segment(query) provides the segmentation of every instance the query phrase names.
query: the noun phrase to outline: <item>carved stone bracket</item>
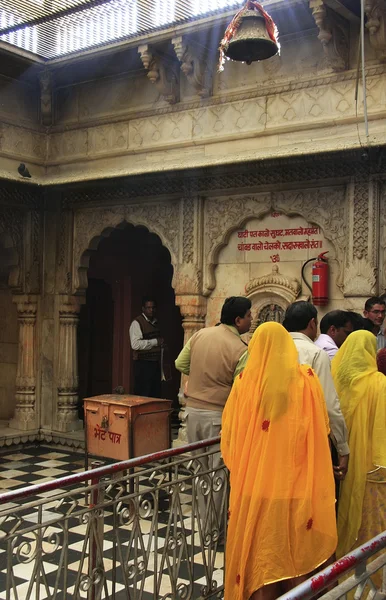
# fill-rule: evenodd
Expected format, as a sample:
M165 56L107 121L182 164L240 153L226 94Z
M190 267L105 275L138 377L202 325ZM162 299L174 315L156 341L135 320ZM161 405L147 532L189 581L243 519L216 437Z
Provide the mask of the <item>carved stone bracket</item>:
M77 336L77 328L79 320L79 313L81 306L85 301L85 297L69 296L63 296L61 304L59 308L59 349L57 401L56 426L57 431L65 432L74 431L82 428L83 424L78 417L78 383Z
M14 296L13 301L17 304L19 328L19 337L18 360L16 380L15 411L14 417L10 420L9 427L26 431L38 428L38 417L36 413L36 363L35 359L36 341L36 330L37 296L22 296Z
M348 68L349 48L349 30L348 23L339 15L334 12L325 5L324 0L310 0L310 4L315 22L319 30L318 38L322 45L327 66L335 71L342 71Z
M157 88L162 97L170 104L174 104L179 101L179 73L175 63L167 59L163 56L157 54L151 49L149 45L140 45L138 49L143 65L146 69L148 78Z
M365 0L365 11L367 18L366 28L369 32L369 37L371 45L375 50L379 59L383 62L386 61L386 4L385 0Z
M212 94L213 66L216 62L209 59L207 50L189 43L181 36L172 39L172 43L177 57L181 64L181 70L189 82L195 89L198 96L202 98L206 98Z
M41 119L42 125L47 126L52 125L53 112L52 93L52 74L48 69L44 69L39 75L40 93L40 109Z

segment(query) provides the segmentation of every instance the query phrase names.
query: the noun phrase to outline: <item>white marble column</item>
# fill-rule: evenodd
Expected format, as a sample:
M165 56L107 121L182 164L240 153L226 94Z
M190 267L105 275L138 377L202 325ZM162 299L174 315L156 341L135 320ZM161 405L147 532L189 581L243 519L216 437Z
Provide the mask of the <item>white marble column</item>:
M12 428L28 431L33 430L38 428L38 416L36 410L36 361L35 357L36 347L36 330L37 296L20 296L12 298L17 305L19 330L18 360L16 380L15 409L14 417L10 420L9 425Z
M83 297L69 296L63 299L59 308L59 346L57 404L56 425L55 430L62 432L68 432L82 429L83 425L82 421L78 417L78 369L77 346L77 328L79 320L79 313L81 305L84 301Z
M203 295L176 295L176 303L180 308L182 319L182 323L184 330L184 344L186 344L193 334L202 329L205 325L206 308L207 300ZM179 417L181 422L178 438L174 443L175 446L183 445L188 443L186 431L185 408L186 403L183 392L187 377L182 374L181 381L181 385L179 397L180 407Z

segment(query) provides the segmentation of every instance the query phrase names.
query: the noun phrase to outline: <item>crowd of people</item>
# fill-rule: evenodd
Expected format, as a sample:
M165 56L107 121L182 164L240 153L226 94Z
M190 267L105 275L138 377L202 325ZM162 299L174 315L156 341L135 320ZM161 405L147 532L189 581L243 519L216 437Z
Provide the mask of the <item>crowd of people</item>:
M386 352L383 325L386 310L384 297L372 297L365 304L363 315L349 311L335 310L322 317L318 338L318 315L315 306L308 302L298 301L288 306L283 323L268 322L257 327L247 348L241 337L251 327L251 302L244 297L231 297L224 302L219 326L203 329L193 336L176 360L176 368L189 377L186 392L187 433L189 442L221 434L221 454L230 473L230 491L226 554L225 600L274 600L318 570L386 529ZM205 516L205 497L198 505L201 515Z

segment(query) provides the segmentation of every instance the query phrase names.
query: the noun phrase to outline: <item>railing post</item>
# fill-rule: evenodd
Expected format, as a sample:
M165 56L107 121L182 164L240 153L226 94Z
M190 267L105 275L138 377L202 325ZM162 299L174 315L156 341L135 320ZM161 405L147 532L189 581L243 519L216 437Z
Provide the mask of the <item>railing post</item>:
M89 600L96 600L96 586L98 582L94 583L95 579L94 574L98 566L98 547L102 553L101 557L103 561L104 520L104 510L95 508L103 504L104 496L104 490L100 485L101 478L97 476L93 476L91 479L91 484L94 488L91 493L91 497L90 510L94 510L94 514L90 523L89 554L88 573L91 583L89 590ZM94 469L100 466L101 462L93 462L90 467ZM101 514L97 514L100 510ZM102 581L100 585L104 585Z

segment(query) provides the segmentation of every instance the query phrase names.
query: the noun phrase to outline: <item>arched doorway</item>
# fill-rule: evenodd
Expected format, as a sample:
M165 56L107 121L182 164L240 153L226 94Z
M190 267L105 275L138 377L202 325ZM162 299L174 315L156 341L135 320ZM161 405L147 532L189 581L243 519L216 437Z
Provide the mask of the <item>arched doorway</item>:
M116 386L123 386L127 394L133 391L133 380L132 355L129 337L129 329L131 321L141 312L141 300L144 295L151 295L157 300L158 311L157 315L168 350L165 362L165 375L168 379L163 385L163 396L172 400L178 409L178 395L180 376L174 367L174 361L183 344L183 331L179 309L175 305L174 291L171 285L173 270L169 251L162 244L160 238L143 227L126 224L110 232L110 236L101 240L96 251L91 255L88 270L88 287L86 293L86 303L81 309L78 333L79 387L80 398L88 397L111 392Z

